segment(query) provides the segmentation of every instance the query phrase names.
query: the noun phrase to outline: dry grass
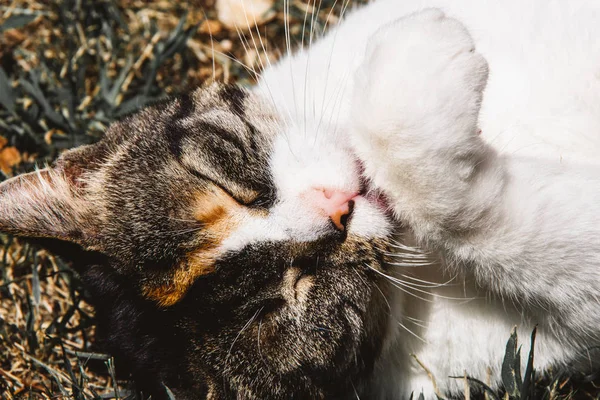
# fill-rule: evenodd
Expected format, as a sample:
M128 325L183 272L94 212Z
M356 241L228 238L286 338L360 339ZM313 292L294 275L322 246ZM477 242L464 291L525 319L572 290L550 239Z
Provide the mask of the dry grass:
M37 250L28 245L9 240L0 253L4 266L0 290L0 311L2 318L0 322L0 389L6 398L25 396L33 398L62 397L67 398L78 397L91 398L111 392L112 382L109 374L99 374L91 371L87 365L90 358L110 360L110 356L90 354L91 342L94 333L93 310L82 298L81 287L75 275L58 259L42 250ZM81 396L75 394L80 389Z

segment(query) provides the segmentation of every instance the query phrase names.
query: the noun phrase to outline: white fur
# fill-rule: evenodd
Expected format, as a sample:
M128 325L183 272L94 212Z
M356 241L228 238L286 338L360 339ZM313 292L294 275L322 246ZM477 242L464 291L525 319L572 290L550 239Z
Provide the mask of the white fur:
M448 376L468 375L486 381L488 368L492 386L499 384L499 370L507 337L513 326L517 326L525 355L528 351L527 336L536 323L539 327L535 366L540 370L553 365L583 370L590 365L587 349L600 344L600 175L597 158L600 141L600 7L595 1L440 0L414 1L380 0L351 13L328 35L265 71L256 90L274 103L285 122L271 163L282 201L263 229L267 232L284 231L287 238L313 239L325 224L297 200L311 186L356 190L358 172L355 156L359 157L374 185L389 196L397 218L411 227L399 241L424 246L431 252L431 265L418 265L419 256L399 250L399 263L388 272L397 278L398 291L388 300L395 313L390 326L391 333L370 388L365 389L366 398L401 398L422 389L428 399L434 396L434 384L418 361L434 375L439 392L460 392L465 384ZM382 238L391 232L380 210L362 198L348 231L352 234ZM480 110L479 100L488 75L485 60L489 63L489 77ZM236 245L261 238L247 233ZM432 10L410 15L427 7L437 7L446 12Z

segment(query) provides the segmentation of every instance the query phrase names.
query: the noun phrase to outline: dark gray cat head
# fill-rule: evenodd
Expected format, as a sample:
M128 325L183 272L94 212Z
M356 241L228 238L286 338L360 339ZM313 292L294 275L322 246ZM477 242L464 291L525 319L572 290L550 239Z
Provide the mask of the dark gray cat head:
M343 145L323 156L316 147L294 145L287 122L255 94L233 86L214 85L148 108L111 126L102 142L65 152L52 167L14 178L0 185L0 229L14 234L78 244L85 252L69 246L63 254L74 261L88 285L98 311L99 329L111 351L121 356L147 391L160 393L163 382L183 395L213 398L317 398L341 396L353 390L370 371L382 345L388 320L384 296L387 289L370 268L381 269L388 227L383 209L361 192L359 168Z

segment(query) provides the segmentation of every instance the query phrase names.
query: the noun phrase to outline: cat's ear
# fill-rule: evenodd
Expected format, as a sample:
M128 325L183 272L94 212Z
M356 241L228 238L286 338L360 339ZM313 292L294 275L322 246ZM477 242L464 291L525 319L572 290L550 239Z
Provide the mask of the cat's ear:
M61 157L54 166L14 177L0 184L0 231L9 233L19 236L41 238L54 238L74 242L88 248L94 248L95 240L98 229L98 213L94 211L92 202L85 193L82 177L84 169L71 162L68 157Z

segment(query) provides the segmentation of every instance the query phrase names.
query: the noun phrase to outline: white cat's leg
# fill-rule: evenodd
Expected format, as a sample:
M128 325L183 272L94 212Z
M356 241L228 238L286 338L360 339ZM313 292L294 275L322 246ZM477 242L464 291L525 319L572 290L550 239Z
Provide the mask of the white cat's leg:
M504 298L517 300L522 306L522 312L540 326L540 332L564 342L564 351L554 356L556 363L562 364L600 343L600 329L597 322L600 308L600 171L591 167L579 168L502 156L483 142L478 134L477 118L487 75L487 63L474 49L470 35L460 23L435 10L427 10L385 26L372 38L365 62L357 74L351 125L352 142L372 183L387 195L398 219L408 224L422 244L439 251L447 266L459 268L475 277L482 286Z

